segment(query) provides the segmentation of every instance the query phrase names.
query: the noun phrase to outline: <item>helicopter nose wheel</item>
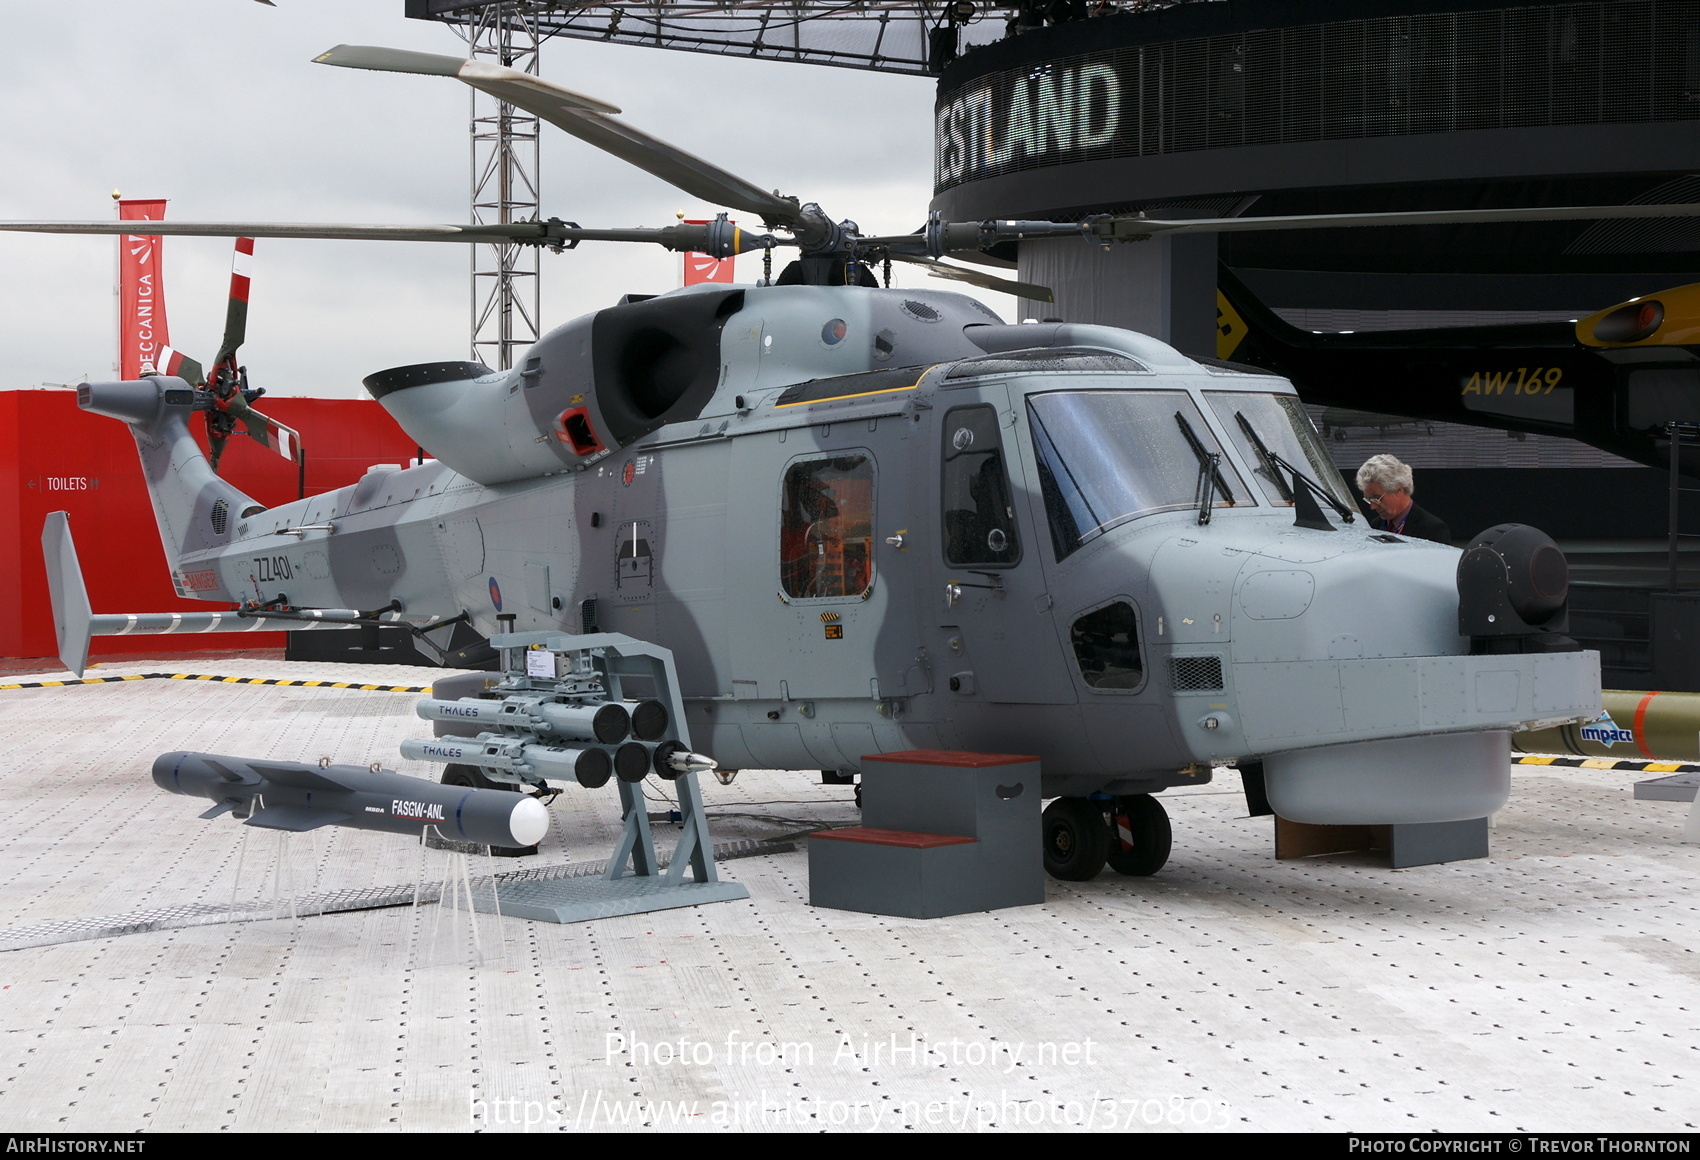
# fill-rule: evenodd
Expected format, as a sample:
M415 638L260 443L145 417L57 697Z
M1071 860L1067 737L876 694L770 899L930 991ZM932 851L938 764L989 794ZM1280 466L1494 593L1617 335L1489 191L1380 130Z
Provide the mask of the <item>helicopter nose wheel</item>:
M1043 811L1042 824L1044 869L1053 877L1065 881L1086 881L1095 877L1102 869L1110 852L1110 831L1106 825L1102 807L1088 798L1064 797L1055 800Z
M1171 847L1171 827L1166 811L1160 802L1149 793L1115 798L1110 815L1108 864L1118 873L1129 876L1148 876L1154 874L1166 863Z

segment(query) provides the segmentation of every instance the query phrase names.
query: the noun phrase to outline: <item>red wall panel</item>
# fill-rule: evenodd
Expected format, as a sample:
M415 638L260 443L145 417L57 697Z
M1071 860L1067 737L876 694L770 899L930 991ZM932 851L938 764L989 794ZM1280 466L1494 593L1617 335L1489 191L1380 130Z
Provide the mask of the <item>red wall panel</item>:
M80 411L72 390L0 391L0 657L46 657L57 653L40 541L45 515L56 510L68 511L93 609L98 612L204 611L229 606L181 599L174 593L132 436L124 423ZM259 405L269 415L300 433L305 454L307 495L353 484L372 464L411 462L417 449L382 408L373 400L288 399L266 397ZM220 467L222 476L264 505L273 506L298 498L298 466L241 435L231 437ZM166 655L217 648L282 647L282 633L94 638L91 655Z

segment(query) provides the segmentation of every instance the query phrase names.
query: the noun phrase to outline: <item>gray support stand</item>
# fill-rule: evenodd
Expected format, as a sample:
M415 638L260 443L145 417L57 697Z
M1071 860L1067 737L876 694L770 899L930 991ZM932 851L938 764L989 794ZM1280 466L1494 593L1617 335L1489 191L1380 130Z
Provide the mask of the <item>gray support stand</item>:
M1694 802L1700 789L1700 774L1686 773L1638 781L1634 784L1633 797L1639 800L1663 800L1683 802Z
M1390 863L1394 869L1489 857L1489 819L1481 818L1451 822L1398 824L1391 826Z
M622 829L602 878L507 882L499 886L502 913L535 920L568 923L749 897L744 885L718 879L696 774L686 772L671 783L678 796L682 833L664 870L657 855L640 783L617 782L622 812ZM534 691L548 683L525 677L525 653L542 649L557 655L560 673L583 673L586 658L599 675L608 699L621 700L624 680L641 677L652 683L655 697L667 707L670 719L666 738L691 747L671 651L618 634L569 635L557 633L520 633L493 636L490 643L516 660L501 688L525 686Z
M1217 314L1216 295L1217 249L1216 234L1195 234L1135 243L1118 243L1107 249L1072 238L1020 243L1019 278L1053 288L1054 303L1020 300L1021 318L1060 318L1066 322L1121 327L1152 335L1190 356L1216 357Z
M1326 825L1299 823L1275 816L1275 858L1285 861L1328 854L1367 851L1386 852L1391 867L1398 869L1489 857L1489 819L1483 818L1451 822L1378 825Z

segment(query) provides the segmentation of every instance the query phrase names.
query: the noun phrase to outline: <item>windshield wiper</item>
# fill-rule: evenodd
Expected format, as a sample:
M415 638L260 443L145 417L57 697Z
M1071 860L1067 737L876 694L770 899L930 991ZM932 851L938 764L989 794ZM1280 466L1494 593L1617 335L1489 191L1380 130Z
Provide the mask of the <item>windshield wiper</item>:
M1348 524L1354 521L1354 513L1335 496L1315 481L1268 448L1243 413L1236 411L1236 420L1252 444L1267 474L1276 485L1284 500L1293 503L1296 515L1295 526L1332 531L1337 529L1326 519L1316 501L1317 496L1329 504ZM1291 474L1292 486L1283 479L1281 473L1283 469Z
M1236 503L1235 496L1220 471L1221 454L1207 451L1197 436L1183 412L1177 411L1174 417L1199 462L1199 473L1195 490L1195 503L1198 511L1197 524L1206 526L1211 520L1214 495L1219 491L1230 507Z

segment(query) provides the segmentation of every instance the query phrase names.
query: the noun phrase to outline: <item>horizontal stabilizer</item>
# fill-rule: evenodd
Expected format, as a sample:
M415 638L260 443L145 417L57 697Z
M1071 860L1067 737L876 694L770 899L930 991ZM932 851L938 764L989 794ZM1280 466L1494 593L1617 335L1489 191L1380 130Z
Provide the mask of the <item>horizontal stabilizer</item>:
M66 668L81 677L85 671L91 635L92 611L69 527L68 513L60 511L48 514L42 533L42 542L60 661Z
M351 820L350 815L333 811L311 809L300 806L278 806L265 808L256 812L245 824L258 827L288 832L307 832L324 826L345 823Z

